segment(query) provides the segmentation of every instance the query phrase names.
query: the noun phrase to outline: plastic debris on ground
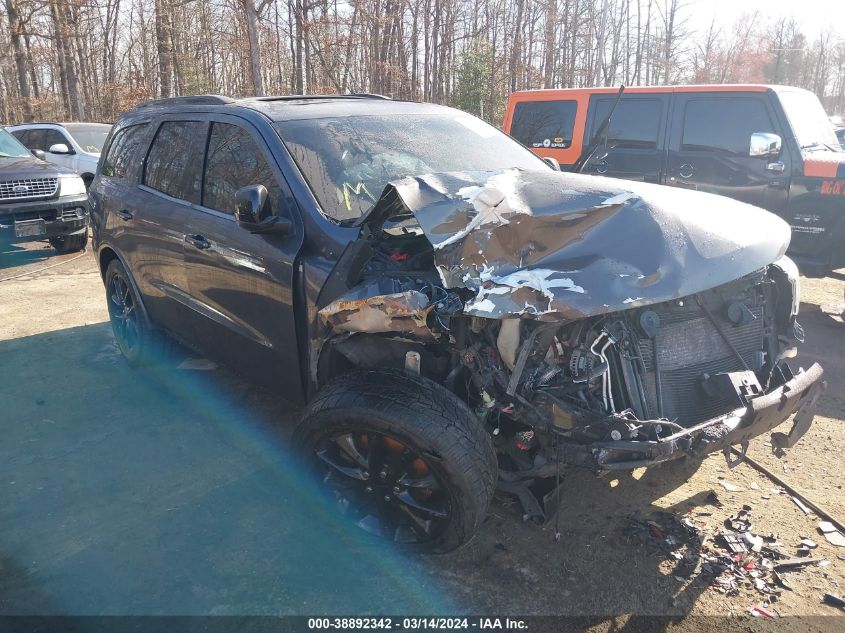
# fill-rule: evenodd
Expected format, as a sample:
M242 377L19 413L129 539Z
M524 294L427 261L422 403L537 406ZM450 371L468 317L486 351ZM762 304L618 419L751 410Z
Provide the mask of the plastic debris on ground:
M830 521L821 521L818 525L818 529L829 543L838 547L845 547L845 537Z
M845 600L838 596L830 593L825 593L822 599L823 603L840 609L845 611Z
M818 545L805 535L800 535L800 542L790 547L779 541L776 533L754 533L751 506L745 505L736 513L727 517L714 531L702 524L714 513L691 510L687 516L665 511L655 511L644 517L638 513L629 517L622 533L629 543L643 545L649 555L658 556L673 564L672 574L677 580L702 582L724 595L737 596L743 589L761 595L761 604L749 608L751 614L760 617L774 617L769 610L785 590L793 590L788 578L791 573L813 566L828 566L829 562L809 555ZM826 536L836 530L835 526L819 525L819 531ZM711 493L706 502L718 507L722 507L715 495Z

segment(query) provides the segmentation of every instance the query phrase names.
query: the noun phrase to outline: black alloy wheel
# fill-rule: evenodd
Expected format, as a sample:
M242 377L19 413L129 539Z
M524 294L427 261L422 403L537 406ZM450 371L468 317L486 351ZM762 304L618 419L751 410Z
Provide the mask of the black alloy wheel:
M331 436L322 443L315 453L325 472L322 480L334 494L338 510L362 529L376 536L400 543L427 543L442 535L450 520L450 503L446 489L422 454L394 437L374 432L347 432Z
M130 358L137 356L141 342L141 329L139 321L139 311L130 285L125 277L120 274L114 274L108 279L107 294L109 314L116 342L123 354Z
M157 364L168 359L169 344L151 325L131 278L121 262L115 258L108 265L104 276L107 305L115 341L119 349L129 363L136 366Z
M468 543L480 527L492 497L498 475L496 456L488 433L470 409L458 396L431 380L396 370L359 370L337 377L322 388L308 407L292 439L330 502L365 535L422 552L445 553Z

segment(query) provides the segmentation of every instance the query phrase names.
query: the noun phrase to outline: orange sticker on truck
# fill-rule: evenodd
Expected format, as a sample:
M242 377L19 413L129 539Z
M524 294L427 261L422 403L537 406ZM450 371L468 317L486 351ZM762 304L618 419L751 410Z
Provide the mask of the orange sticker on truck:
M821 183L820 194L825 195L845 195L845 180L826 180Z

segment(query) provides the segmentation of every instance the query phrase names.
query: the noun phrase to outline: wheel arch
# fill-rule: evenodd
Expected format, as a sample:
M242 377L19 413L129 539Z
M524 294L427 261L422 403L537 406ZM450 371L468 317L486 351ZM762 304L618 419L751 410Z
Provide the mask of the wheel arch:
M101 277L104 283L106 282L106 273L109 266L113 261L118 261L124 269L135 294L139 299L139 306L145 318L149 319L149 314L144 303L143 296L132 273L130 268L126 263L124 258L114 249L110 246L102 246L97 255Z
M317 364L315 393L328 383L342 375L361 370L402 370L405 364L406 353L413 351L420 354L421 376L443 383L450 370L449 358L434 347L421 342L367 333L360 333L344 338L329 339L325 342L319 352Z

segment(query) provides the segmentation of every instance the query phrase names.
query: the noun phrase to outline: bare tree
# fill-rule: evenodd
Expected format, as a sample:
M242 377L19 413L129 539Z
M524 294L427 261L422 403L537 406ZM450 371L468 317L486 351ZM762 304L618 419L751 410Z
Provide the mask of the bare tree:
M112 119L121 111L146 98L201 93L248 94L334 92L380 92L389 96L463 105L499 123L509 90L602 84L752 81L787 83L814 90L834 112L845 108L845 44L833 30L807 35L792 18L751 14L731 25L716 20L695 33L687 20L697 6L688 0L201 0L3 0L0 9L0 113L2 121L30 120L34 117Z

